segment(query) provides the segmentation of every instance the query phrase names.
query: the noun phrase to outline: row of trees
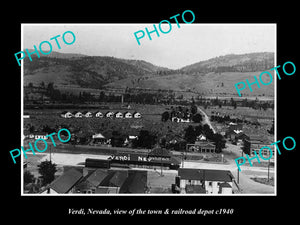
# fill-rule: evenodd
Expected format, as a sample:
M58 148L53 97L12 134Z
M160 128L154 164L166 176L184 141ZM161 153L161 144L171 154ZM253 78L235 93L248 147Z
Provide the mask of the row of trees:
M230 118L230 116L228 115L221 116L217 115L213 115L210 117L211 121L215 121L219 123L233 122L236 123L244 123L260 126L262 125L258 122L256 121L249 121L245 119L241 120L243 119L235 118Z
M223 106L230 106L234 107L235 110L237 106L237 101L236 101L232 98L229 100L223 99L219 99L217 96L215 99L211 99L208 104L208 101L207 99L201 99L197 100L197 104L203 105L207 104L211 105L212 106L219 106L220 109ZM250 100L246 98L239 102L239 106L244 107L249 107L255 109L261 109L265 110L268 108L274 108L274 104L269 102L264 102L260 101L256 98L255 100Z

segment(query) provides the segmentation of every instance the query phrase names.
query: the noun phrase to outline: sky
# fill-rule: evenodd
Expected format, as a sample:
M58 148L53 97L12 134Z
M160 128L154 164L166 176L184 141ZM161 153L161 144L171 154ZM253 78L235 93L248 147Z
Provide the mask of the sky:
M44 41L49 41L52 45L52 51L56 51L62 53L77 53L92 56L109 56L128 59L144 60L158 66L166 67L172 69L177 69L204 60L219 56L230 54L241 54L255 52L276 52L276 24L202 24L198 23L186 24L182 22L179 29L176 23L172 23L171 30L169 33L165 34L159 31L158 24L155 24L158 30L160 36L158 37L156 33L151 33L152 40L149 40L145 28L147 27L149 31L153 30L153 24L50 24L22 24L22 38L21 36L22 49L33 49L34 44L38 48L40 43ZM66 31L71 31L75 34L76 40L72 45L66 45L61 38ZM145 37L140 39L140 46L133 34L142 29L145 33ZM58 35L61 35L57 39L62 49L58 49L55 40L49 39ZM65 37L67 42L72 42L72 36L67 33ZM163 23L162 30L167 31L169 27L168 23ZM47 44L42 44L42 51L48 52Z

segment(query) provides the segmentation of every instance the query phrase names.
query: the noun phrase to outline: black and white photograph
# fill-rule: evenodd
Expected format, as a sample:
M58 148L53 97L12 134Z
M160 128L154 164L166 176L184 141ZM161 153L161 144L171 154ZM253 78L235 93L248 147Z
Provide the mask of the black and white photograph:
M278 80L275 68L277 64L277 23L186 23L192 19L187 11L185 21L178 17L179 24L171 20L160 23L87 24L65 23L56 24L26 23L21 24L21 51L15 54L16 64L21 69L21 140L22 150L11 152L12 159L21 158L21 196L143 196L277 196L277 162L278 152L276 148L276 113L277 104L276 93ZM279 62L288 75L293 73L293 63ZM286 139L286 147L292 149L292 140Z
M36 223L58 223L87 224L148 222L174 224L196 223L223 224L250 221L254 223L270 223L284 219L292 221L297 218L297 191L298 153L296 144L298 131L297 85L298 47L296 3L226 2L198 2L194 5L174 2L150 2L78 2L40 3L29 2L8 4L2 18L2 101L2 189L2 220L13 222L19 219L23 224Z

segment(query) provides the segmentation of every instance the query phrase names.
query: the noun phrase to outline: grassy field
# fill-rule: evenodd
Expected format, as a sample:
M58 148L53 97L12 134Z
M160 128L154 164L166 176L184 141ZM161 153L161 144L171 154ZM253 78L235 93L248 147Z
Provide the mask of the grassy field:
M70 118L68 119L60 117L60 113L65 109L38 109L26 110L25 113L30 115L30 119L24 119L24 127L27 127L32 124L37 129L41 129L45 124L52 128L60 126L65 127L71 127L78 130L78 129L86 133L109 133L116 130L124 134L133 135L138 135L140 129L145 129L153 132L159 136L165 135L167 133L183 135L184 128L193 123L174 123L170 121L164 122L161 121L161 114L167 110L165 106L159 105L148 105L139 104L135 105L131 105L130 111L137 111L142 114L142 118L140 119L100 118L93 117L91 118ZM111 110L119 110L123 112L127 111L127 109L121 108L120 105L110 105ZM108 109L99 111L103 112L109 111ZM97 112L94 108L91 112ZM68 111L73 111L72 109L68 109Z
M213 110L215 113L219 113L222 115L226 114L227 115L231 116L236 116L241 117L241 116L257 118L262 118L273 119L274 117L274 110L273 110L269 108L265 110L261 109L261 110L248 107L236 107L236 109L235 109L231 106L223 106L220 108L217 106L208 106L205 110L208 116L211 116Z
M244 82L247 78L249 82L254 81L254 76L258 77L261 72L230 72L216 73L212 72L204 74L203 73L195 74L182 74L182 73L160 76L153 76L146 79L142 79L137 83L132 83L132 79L124 79L113 82L107 85L109 87L119 87L117 88L135 87L155 89L163 89L181 91L185 91L190 90L198 93L203 95L224 96L234 96L238 97L238 94L236 90L234 85L239 82ZM274 96L274 81L270 85L259 88L254 85L252 86L253 92L250 92L248 87L241 91L243 97L264 96ZM262 76L262 80L266 83L268 83L268 77Z

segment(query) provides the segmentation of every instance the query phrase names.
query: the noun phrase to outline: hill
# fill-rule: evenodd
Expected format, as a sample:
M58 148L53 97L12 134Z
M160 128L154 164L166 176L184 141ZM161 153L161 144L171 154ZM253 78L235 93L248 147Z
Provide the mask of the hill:
M160 70L166 70L166 68L159 67L147 62L140 60L128 60L111 57L93 56L89 56L69 54L66 55L61 53L52 52L50 57L45 56L38 58L34 56L33 61L29 61L29 59L25 57L24 64L24 84L28 86L28 83L38 84L42 82L46 83L53 82L57 86L71 86L87 88L101 88L106 84L122 79L131 79L140 77L151 74L155 74Z
M186 66L178 70L174 71L170 70L166 71L161 71L160 75L151 76L147 76L137 79L124 79L113 82L106 85L107 87L111 87L126 88L124 87L138 88L159 89L172 90L180 92L184 95L188 95L184 92L189 92L199 94L205 96L234 96L238 97L234 84L238 82L245 81L245 79L254 80L253 76L258 76L262 71L266 71L274 67L274 53L265 52L261 53L253 53L238 55L233 54L217 57L207 60L198 62L194 64ZM266 96L270 97L274 97L274 83L259 89L253 86L254 92L252 92L248 89L243 90L243 96L248 97Z
M188 92L205 96L237 96L234 84L246 79L253 80L253 76L257 76L262 72L274 67L274 53L265 52L261 53L253 53L238 55L233 54L217 57L207 60L198 62L184 67L178 70L171 70L167 68L156 66L148 62L141 60L133 60L102 56L68 55L54 53L52 57L42 57L31 62L26 57L24 63L24 85L32 83L36 86L42 82L46 83L53 82L56 87L67 90L74 88L85 89L119 88L124 89L128 87L132 88L173 90L184 93ZM274 96L274 81L273 83L260 89L253 87L255 91L251 92L247 89L243 90L244 96L254 97L257 96Z
M230 54L228 55L216 57L208 60L198 62L181 68L181 71L187 73L198 73L203 72L201 73L214 72L249 72L264 71L274 67L274 53L270 52L260 52L258 53L251 53L238 55L234 54Z

